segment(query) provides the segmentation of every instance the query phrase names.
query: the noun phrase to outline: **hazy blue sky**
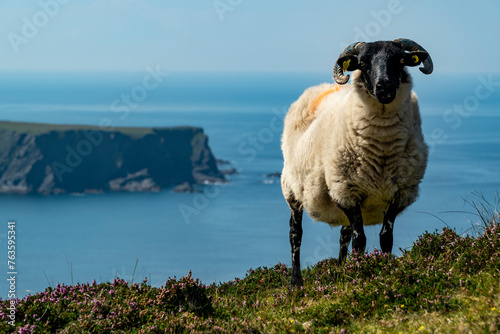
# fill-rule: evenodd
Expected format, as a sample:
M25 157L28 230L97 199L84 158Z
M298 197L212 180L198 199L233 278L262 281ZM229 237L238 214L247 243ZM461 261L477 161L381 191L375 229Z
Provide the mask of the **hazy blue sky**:
M160 65L163 70L174 71L320 71L330 70L342 47L356 40L390 40L401 37L413 39L426 48L433 57L436 71L449 72L483 72L498 71L500 52L500 2L496 0L453 1L399 0L367 1L353 0L345 1L319 0L315 1L267 0L194 0L190 1L146 0L52 0L31 1L17 0L0 2L0 70L124 70L141 71L147 66Z

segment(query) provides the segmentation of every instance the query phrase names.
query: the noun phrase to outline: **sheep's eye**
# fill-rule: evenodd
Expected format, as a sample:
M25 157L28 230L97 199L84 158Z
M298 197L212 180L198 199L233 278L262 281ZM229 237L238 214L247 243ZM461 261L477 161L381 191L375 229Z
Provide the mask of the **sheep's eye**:
M360 67L365 67L366 64L364 63L366 62L360 61L359 64Z

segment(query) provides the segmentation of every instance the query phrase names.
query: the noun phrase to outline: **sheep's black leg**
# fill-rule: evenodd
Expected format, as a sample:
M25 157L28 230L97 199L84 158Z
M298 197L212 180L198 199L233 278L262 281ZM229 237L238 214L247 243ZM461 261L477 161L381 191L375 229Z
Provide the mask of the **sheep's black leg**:
M389 208L384 217L383 225L380 234L380 245L383 253L391 253L393 245L393 228L395 220L398 214L404 210L397 205L391 204Z
M352 231L352 249L359 253L364 252L366 244L366 238L363 227L363 222L360 205L358 203L356 206L349 208L341 208L344 212L349 220Z
M300 264L300 249L303 230L302 229L302 221L303 211L302 207L300 203L296 201L289 203L291 211L290 226L290 230L289 235L291 248L292 262L292 269L291 286L303 286L303 280L301 275Z
M340 249L338 261L339 265L343 263L347 256L348 248L351 241L352 231L352 227L349 225L345 225L347 226L342 226L340 233Z

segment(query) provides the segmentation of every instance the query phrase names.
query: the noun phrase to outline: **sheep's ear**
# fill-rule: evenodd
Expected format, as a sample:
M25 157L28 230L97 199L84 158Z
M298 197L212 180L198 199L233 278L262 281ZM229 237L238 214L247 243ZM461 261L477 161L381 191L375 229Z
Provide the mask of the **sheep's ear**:
M405 54L401 60L402 61L400 62L406 66L416 66L427 59L429 55L427 52L421 51L414 51L406 53Z
M348 55L343 57L342 57L337 60L337 64L343 69L343 72L349 71L353 71L359 68L358 64L358 60L356 56L354 55Z

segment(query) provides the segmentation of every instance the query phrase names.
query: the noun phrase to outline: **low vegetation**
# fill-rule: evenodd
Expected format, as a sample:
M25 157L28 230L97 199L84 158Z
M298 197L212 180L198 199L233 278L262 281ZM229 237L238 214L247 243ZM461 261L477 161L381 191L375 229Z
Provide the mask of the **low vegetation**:
M85 130L90 131L111 131L111 130L125 134L135 138L141 138L148 134L154 133L152 127L113 127L101 126L80 125L60 124L38 123L18 122L0 121L0 131L11 131L24 134L37 135L48 133L52 131L60 132Z
M289 287L290 271L285 264L278 264L271 268L250 269L244 278L220 284L204 285L190 274L180 279L169 279L162 287L153 287L145 280L141 283L130 284L118 278L111 282L55 286L41 293L16 300L16 318L14 327L8 324L10 300L0 300L0 332L35 333L214 333L222 332L233 333L500 333L500 217L495 209L485 216L483 208L483 225L472 235L459 235L450 228L421 235L411 248L398 257L376 252L365 254L352 254L342 267L337 266L335 259L326 259L303 271L305 286L299 289Z

